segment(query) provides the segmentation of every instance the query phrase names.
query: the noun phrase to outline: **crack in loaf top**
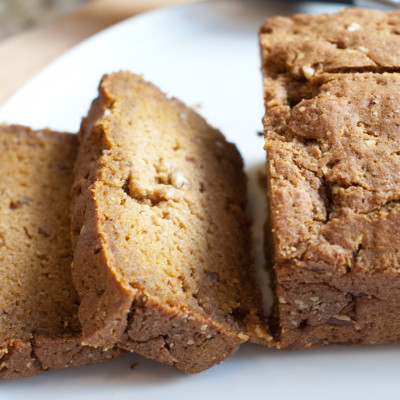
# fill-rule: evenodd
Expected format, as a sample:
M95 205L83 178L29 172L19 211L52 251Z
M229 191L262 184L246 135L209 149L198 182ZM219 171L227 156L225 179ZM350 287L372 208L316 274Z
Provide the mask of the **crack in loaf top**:
M400 60L400 11L386 12L357 8L347 8L335 14L324 14L320 15L304 14L295 15L290 18L280 16L268 19L261 28L260 35L262 51L264 74L271 76L282 73L287 73L298 79L304 78L308 79L315 75L326 72L359 71L371 71L378 72L399 70Z

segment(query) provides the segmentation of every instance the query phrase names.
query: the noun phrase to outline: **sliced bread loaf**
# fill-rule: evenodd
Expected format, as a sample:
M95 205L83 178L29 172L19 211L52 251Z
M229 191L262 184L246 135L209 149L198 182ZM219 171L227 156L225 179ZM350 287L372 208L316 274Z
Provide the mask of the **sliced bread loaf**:
M73 271L74 281L82 301L79 312L86 343L95 346L111 346L117 342L123 348L172 365L187 373L199 372L225 359L249 338L256 342L267 342L271 339L263 325L261 297L253 276L249 222L244 212L247 197L246 182L241 158L235 146L227 142L220 132L210 127L202 117L176 99L169 98L153 85L127 71L104 76L99 89L99 96L93 103L88 116L83 122L79 136L81 144L76 164L72 212L72 233L75 252Z
M70 266L72 261L69 212L70 193L72 182L72 168L76 155L78 142L75 135L47 131L34 131L21 126L0 126L0 277L1 281L0 302L0 376L10 378L37 374L42 371L105 361L118 355L120 350L105 351L82 346L80 339L81 329L77 315L79 300L72 281Z

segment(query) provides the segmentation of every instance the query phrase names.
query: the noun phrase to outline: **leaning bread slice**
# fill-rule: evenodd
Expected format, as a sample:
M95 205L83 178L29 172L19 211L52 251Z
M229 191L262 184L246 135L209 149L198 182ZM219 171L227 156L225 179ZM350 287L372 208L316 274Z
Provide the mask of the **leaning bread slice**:
M105 361L118 355L120 350L103 351L80 345L80 326L78 318L78 297L72 282L71 272L72 252L69 231L70 226L69 217L70 192L72 183L72 168L76 155L78 142L75 135L51 132L47 130L36 131L20 126L0 126L0 277L1 281L0 302L0 376L11 378L36 374L42 371Z
M199 372L225 359L249 338L262 343L270 339L261 322L262 310L259 292L253 277L253 266L250 254L251 238L248 219L243 211L246 204L246 181L240 156L234 145L227 142L219 132L208 125L203 118L177 100L167 98L157 87L126 71L104 76L99 89L99 96L93 103L88 116L83 122L80 133L81 144L76 165L72 213L73 242L75 251L73 273L74 281L82 301L79 312L86 343L95 346L111 346L118 341L123 348L172 365L187 373Z

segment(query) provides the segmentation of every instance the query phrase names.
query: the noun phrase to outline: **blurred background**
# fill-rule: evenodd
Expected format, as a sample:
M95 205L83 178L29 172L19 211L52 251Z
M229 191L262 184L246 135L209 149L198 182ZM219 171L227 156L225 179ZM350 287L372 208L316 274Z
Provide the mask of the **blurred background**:
M0 0L0 39L1 39L26 29L34 27L40 24L47 23L64 14L72 11L77 7L91 1L92 0Z
M0 0L0 59L5 61L0 69L0 106L21 86L45 66L72 47L96 33L120 21L147 11L161 7L190 2L196 0Z

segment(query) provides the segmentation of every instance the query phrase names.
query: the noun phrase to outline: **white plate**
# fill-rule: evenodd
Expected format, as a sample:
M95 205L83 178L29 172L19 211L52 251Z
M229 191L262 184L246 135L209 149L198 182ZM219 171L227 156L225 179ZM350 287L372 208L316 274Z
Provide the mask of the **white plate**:
M251 201L250 208L256 220L256 237L255 250L259 265L263 264L261 246L264 202L263 193L256 183L256 173L264 164L263 140L255 135L261 128L263 109L257 30L264 18L277 14L336 11L341 5L302 2L295 4L267 1L216 0L155 11L123 22L91 38L67 53L41 72L18 92L0 111L0 120L40 127L49 126L55 129L76 131L93 98L100 78L105 73L125 68L140 73L169 93L198 108L202 114L240 148L251 180L250 193ZM365 347L359 348L335 347L296 352L270 350L252 345L244 345L236 354L224 363L195 376L186 376L167 366L128 353L116 361L106 364L45 373L35 377L12 381L0 380L0 399L105 399L161 398L166 400L219 398L240 399L351 399L385 399L398 398L400 391L398 375L400 364L400 346ZM129 366L136 362L138 366L132 371Z

